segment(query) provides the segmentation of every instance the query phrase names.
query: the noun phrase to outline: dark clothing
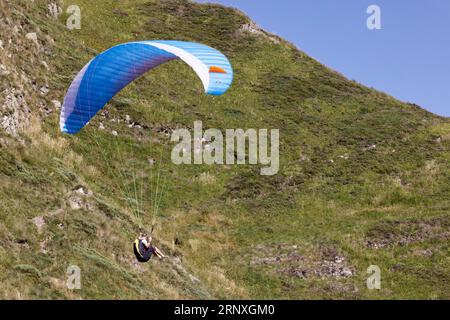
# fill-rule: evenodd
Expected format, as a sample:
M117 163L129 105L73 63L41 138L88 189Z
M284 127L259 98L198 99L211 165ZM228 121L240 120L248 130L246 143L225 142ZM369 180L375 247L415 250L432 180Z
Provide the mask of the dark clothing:
M150 245L148 249L141 240L135 240L135 242L133 248L135 254L138 261L143 262L148 262L151 258L154 253L155 255L155 249L154 247Z

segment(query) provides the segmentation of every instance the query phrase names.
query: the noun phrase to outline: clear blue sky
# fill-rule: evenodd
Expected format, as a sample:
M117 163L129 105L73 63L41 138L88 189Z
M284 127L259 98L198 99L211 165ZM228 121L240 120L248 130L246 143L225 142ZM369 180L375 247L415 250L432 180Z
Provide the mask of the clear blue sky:
M333 0L220 0L211 1L198 0L198 2L215 2L238 8L246 13L260 26L292 42L302 50L326 65L361 83L388 93L403 101L416 103L428 110L440 115L450 116L450 0L347 0L343 1ZM381 9L382 30L369 30L365 24L369 16L366 12L368 5L377 4Z

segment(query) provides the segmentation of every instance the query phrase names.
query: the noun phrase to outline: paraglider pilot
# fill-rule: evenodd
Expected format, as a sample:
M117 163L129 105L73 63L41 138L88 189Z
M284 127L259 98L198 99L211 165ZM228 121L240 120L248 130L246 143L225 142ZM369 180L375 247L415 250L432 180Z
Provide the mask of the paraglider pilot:
M135 255L139 262L148 262L151 258L154 254L155 255L160 259L164 258L165 257L163 253L155 246L152 245L152 237L146 235L141 233L138 239L135 240L133 248L134 250Z

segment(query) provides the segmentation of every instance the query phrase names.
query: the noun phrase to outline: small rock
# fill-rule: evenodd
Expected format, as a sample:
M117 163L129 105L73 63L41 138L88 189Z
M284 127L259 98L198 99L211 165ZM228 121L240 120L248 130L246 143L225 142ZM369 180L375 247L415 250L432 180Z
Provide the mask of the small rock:
M189 275L190 280L194 283L200 283L200 280L194 276L190 274Z
M100 123L99 125L99 129L102 130L106 129L105 128L103 123Z
M49 277L49 283L55 287L61 289L65 289L66 287L66 282L63 280L52 277Z
M366 146L362 149L365 151L375 150L377 147L377 145L375 144L370 144Z
M34 218L33 217L32 221L36 226L39 234L40 233L41 233L43 228L45 225L45 220L43 216L38 216Z
M2 64L0 64L0 75L2 76L6 76L10 74L10 72L11 71L7 70L6 66L5 66Z
M126 122L131 122L131 117L128 115L126 115Z
M75 192L81 195L90 196L94 193L93 192L82 186L80 186L75 189Z
M39 242L40 252L44 254L47 254L48 252L47 248L47 244L48 240L44 240L44 241Z
M55 109L61 109L62 104L61 103L61 102L57 100L53 100L51 101Z
M351 270L347 267L343 267L340 273L341 276L344 277L351 277L353 274L352 270Z
M45 61L41 61L41 64L48 70L49 70L49 66L48 65Z
M429 257L433 256L433 251L431 249L428 249L420 251L420 254L425 257Z
M17 245L18 245L22 248L27 249L31 248L30 247L28 243L28 240L26 239L20 239L18 240L17 241Z
M68 200L70 208L73 210L79 210L83 208L83 200L78 197L73 197Z
M3 43L2 39L1 41L0 39L0 49L3 50L4 50Z
M40 94L43 95L47 95L49 92L50 91L48 85L46 85L40 88Z
M56 18L62 13L62 9L55 3L50 3L48 6L49 12L52 17Z
M181 257L177 256L175 256L172 261L174 264L178 264L177 265L182 263L182 261Z
M25 37L27 38L25 39L28 39L36 43L37 45L38 41L37 43L38 37L37 39L37 34L33 32L34 33L27 33Z
M51 36L47 35L46 34L45 38L48 43L53 46L55 44L54 40Z
M111 132L113 136L118 136L118 135L117 131L114 130Z

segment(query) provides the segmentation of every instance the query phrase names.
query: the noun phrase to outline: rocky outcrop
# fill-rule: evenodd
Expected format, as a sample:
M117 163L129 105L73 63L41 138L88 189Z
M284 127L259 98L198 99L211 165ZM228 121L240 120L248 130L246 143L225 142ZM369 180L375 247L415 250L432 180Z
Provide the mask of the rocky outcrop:
M256 36L260 36L265 38L269 40L275 44L279 44L281 42L279 38L277 36L270 34L262 29L253 22L250 22L250 23L242 25L238 32L239 33L247 32Z
M0 108L0 127L4 129L7 133L13 136L17 135L20 128L27 125L29 117L30 110L26 103L25 98L21 92L13 88L10 88L3 91L2 94L4 97L3 103Z
M31 117L41 118L45 117L59 106L49 100L52 95L51 89L46 81L51 73L51 54L54 43L51 37L29 23L20 10L16 8L12 10L10 2L1 2L0 11L0 130L16 138L20 131L29 126ZM51 17L62 11L54 2L48 6Z

